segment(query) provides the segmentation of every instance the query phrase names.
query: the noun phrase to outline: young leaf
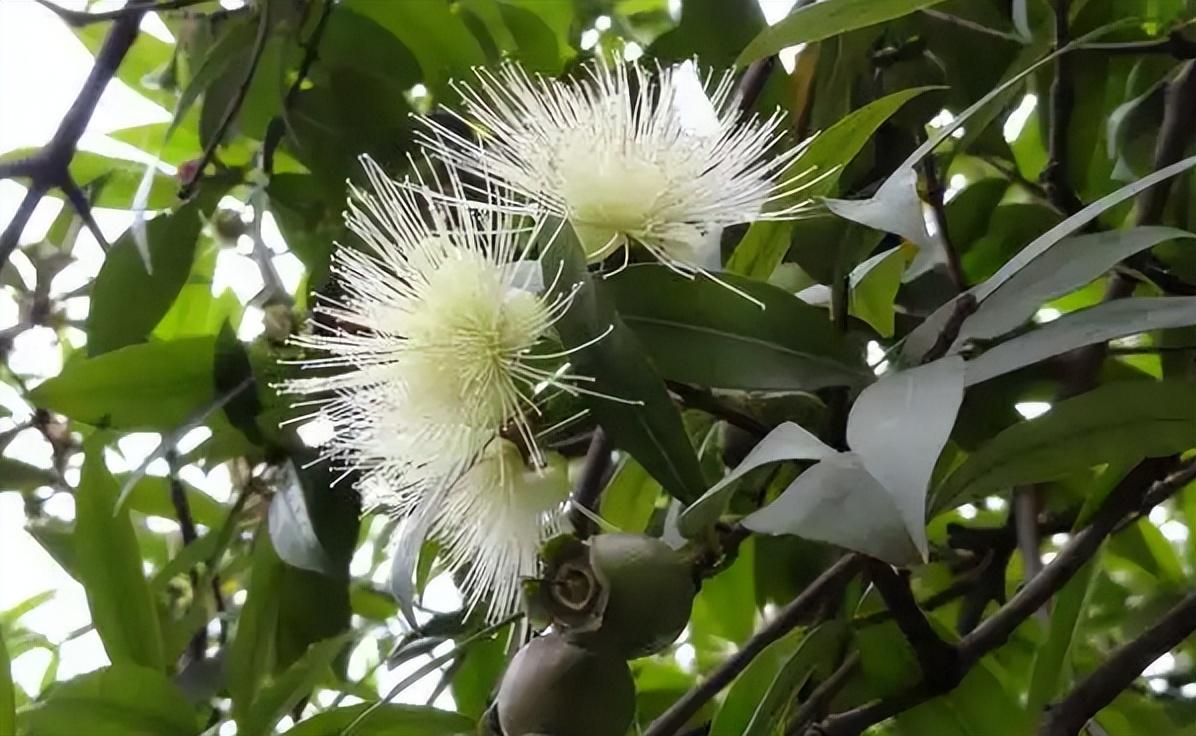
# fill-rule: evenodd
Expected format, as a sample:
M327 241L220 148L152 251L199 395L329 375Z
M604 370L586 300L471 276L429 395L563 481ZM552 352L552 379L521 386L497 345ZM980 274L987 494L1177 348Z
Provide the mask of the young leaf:
M1118 230L1082 235L1062 240L994 289L962 326L956 345L969 338L993 338L1012 330L1027 320L1044 304L1052 299L1070 292L1094 280L1127 257L1166 241L1196 237L1189 233L1169 227L1141 227L1128 230Z
M160 625L142 568L141 551L127 510L117 508L118 486L104 463L104 434L95 432L85 443L85 457L79 488L75 495L76 507L74 542L78 575L85 588L93 622L110 660L115 664L136 664L160 671L165 665Z
M662 265L633 266L605 282L624 323L636 333L656 367L669 379L707 386L748 390L811 390L836 385L857 385L870 379L859 349L834 330L823 309L814 308L776 287L723 273L717 277L763 303L764 309L710 279L686 279Z
M1132 298L1109 302L1068 314L1026 334L991 348L967 364L967 385L977 384L1056 355L1087 345L1154 330L1196 325L1196 297L1176 297L1172 298Z
M943 510L989 493L1016 486L1054 480L1097 465L1114 462L1132 462L1148 457L1161 457L1190 449L1196 441L1196 386L1177 382L1132 381L1109 384L1054 405L1047 414L1008 428L980 448L949 475L935 493L933 510Z
M554 285L561 296L575 289L570 307L555 325L565 347L577 350L570 355L573 373L595 379L583 387L602 396L585 396L587 405L618 447L628 452L672 494L685 501L696 499L705 490L705 483L696 455L682 424L680 415L636 334L626 326L612 307L610 296L592 280L586 269L585 256L570 227L562 227L559 235L541 256L545 283Z
M741 463L680 514L677 527L685 537L694 537L713 524L725 510L734 489L734 482L756 468L769 464L789 460L821 460L838 455L837 451L821 442L817 437L795 423L785 422L774 429L758 443Z
M894 233L917 245L926 251L940 247L938 239L931 236L927 230L921 202L917 190L917 175L913 168L901 168L888 178L870 198L859 200L826 199L826 204L830 211L842 218L882 231Z
M851 409L847 425L847 442L858 455L864 467L891 493L910 534L923 558L928 553L925 528L927 491L933 469L954 425L963 396L965 365L961 358L954 357L940 360L910 370L888 375L862 392Z

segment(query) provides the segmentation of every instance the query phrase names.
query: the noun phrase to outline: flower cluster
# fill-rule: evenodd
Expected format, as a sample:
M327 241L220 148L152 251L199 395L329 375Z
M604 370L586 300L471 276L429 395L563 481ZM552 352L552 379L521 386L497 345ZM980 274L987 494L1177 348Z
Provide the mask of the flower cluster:
M793 201L803 175L784 178L800 148L778 152L780 118L740 120L728 74L707 95L717 117L708 130L696 130L679 115L683 92L677 69L646 70L636 65L592 65L572 82L531 78L513 64L496 73L478 71L478 89L458 85L466 106L461 116L479 136L469 138L427 120L423 136L433 177L395 182L369 159L363 160L368 188L353 187L346 221L363 246L337 248L331 268L338 293L320 301L311 332L295 340L311 354L300 362L305 374L283 385L335 428L324 455L340 467L356 472L367 507L387 509L405 518L407 533L435 538L449 567L457 573L470 607L484 606L490 620L504 616L517 606L520 578L534 574L539 543L563 529L569 488L565 459L539 448L539 402L547 389L586 393L568 367L569 350L554 349L553 326L570 309L572 289L544 287L530 244L553 241L545 222L564 220L576 231L592 262L638 244L676 271L708 275L700 247L724 225L762 218L794 218L805 209Z

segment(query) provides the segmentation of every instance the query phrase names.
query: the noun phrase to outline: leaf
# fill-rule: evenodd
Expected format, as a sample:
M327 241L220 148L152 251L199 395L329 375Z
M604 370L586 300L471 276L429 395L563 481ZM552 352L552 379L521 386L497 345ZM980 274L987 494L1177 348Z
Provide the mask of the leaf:
M931 236L927 230L921 200L917 191L917 175L913 168L900 168L889 177L872 196L861 200L826 199L825 203L828 209L837 216L874 229L899 235L921 248L923 253L929 253L942 246L938 238Z
M894 19L935 4L943 0L823 0L800 7L753 39L738 57L737 64L741 66L776 53L789 46L822 40L846 32Z
M11 674L11 662L5 642L5 633L0 627L0 733L16 734L16 702L14 685Z
M991 348L967 363L967 385L973 385L1083 346L1154 330L1196 325L1196 297L1175 297L1171 298L1128 298L1105 303L1065 315L1032 331Z
M474 725L472 720L459 714L424 706L386 704L377 708L354 732L358 736L463 736L473 733ZM293 736L337 736L367 708L373 707L369 702L357 705L332 709L300 722L287 732Z
M321 544L310 516L303 490L292 466L288 467L286 475L278 485L268 511L268 528L273 547L280 558L289 565L317 572L330 572L335 567Z
M744 47L767 26L757 0L682 0L680 21L676 27L657 38L648 50L651 54L662 61L679 62L697 57L705 67L721 69L731 66Z
M171 497L171 479L161 476L144 475L131 486L125 505L132 511L167 519L176 520L176 514ZM225 513L224 506L209 495L187 482L179 480L195 523L212 528L218 528L223 521ZM117 480L123 483L124 477L119 475Z
M127 430L152 431L170 431L213 397L212 368L214 339L205 337L132 345L94 357L78 359L67 364L60 375L46 381L30 392L30 399L36 406L57 411L83 423Z
M753 390L810 390L837 385L856 385L872 377L863 364L861 353L835 330L824 312L775 287L722 273L717 277L763 303L764 309L710 279L686 279L666 267L654 264L631 267L606 282L623 322L635 332L659 371L668 379L714 387Z
M862 464L891 494L912 539L924 559L928 553L925 527L927 491L933 469L954 425L963 396L965 365L958 357L942 359L910 370L887 375L862 392L851 409L847 424L847 443L858 455Z
M625 532L640 533L644 532L655 510L661 487L634 458L626 458L601 495L599 513L603 519Z
M204 214L209 213L224 192L223 186L204 186L198 197L171 213L160 214L145 225L152 268L149 272L131 230L127 231L112 245L92 286L90 311L87 319L88 355L95 356L144 340L167 312L188 279Z
M248 717L253 700L261 685L273 671L275 664L280 598L279 593L285 568L270 545L268 532L263 528L259 528L252 553L252 564L246 588L248 595L239 615L227 657L226 676L229 695L232 701L231 715L239 723Z
M729 689L710 726L709 736L743 736L758 707L763 705L761 696L776 679L784 666L810 637L811 633L804 629L796 629L764 648L736 678Z
M196 736L200 728L195 710L175 685L159 672L135 665L118 663L80 676L55 686L44 701L33 704L21 712L20 724L24 732L38 736L79 736L84 723L87 736Z
M424 82L437 95L445 93L445 84L450 77L460 79L470 76L473 66L484 64L486 60L483 51L460 17L453 12L446 0L429 0L417 3L380 3L373 0L347 0L345 7L379 24L406 45L416 57L423 72Z
M611 296L597 286L587 272L584 254L570 228L562 227L557 238L541 256L545 283L555 284L560 297L576 287L570 306L555 325L565 347L577 350L569 356L574 373L595 379L585 384L586 389L608 398L585 397L587 405L617 447L626 450L673 495L682 500L696 499L705 489L705 482L695 453L683 426L679 412L645 353L643 343L624 324L611 305Z
M141 553L127 510L116 508L118 486L105 465L103 433L95 433L85 441L85 457L79 488L75 495L76 515L74 539L78 576L85 589L93 623L113 664L136 664L160 671L165 667L161 629L142 567Z
M146 33L141 33L136 36L130 49L123 57L116 69L116 78L125 83L131 89L167 109L174 103L174 94L167 90L152 89L143 84L143 80L151 76L169 61L174 51L174 46ZM93 23L70 29L92 54L96 54L103 46L110 23Z
M729 259L726 268L727 272L763 281L769 279L790 250L793 223L789 221L757 220L751 224Z
M881 337L892 337L895 330L895 300L902 283L902 277L909 262L909 257L906 248L898 247L877 255L854 269L849 280L851 285L850 302L850 313L867 322Z
M1026 321L1047 301L1072 291L1094 280L1127 257L1166 241L1194 238L1192 234L1169 227L1139 227L1128 230L1117 230L1083 235L1064 239L1040 255L993 290L974 313L964 322L957 344L969 338L991 338L1004 334Z
M238 721L238 733L247 736L261 736L273 732L274 725L304 697L308 695L325 674L336 656L343 650L348 639L347 634L312 644L305 654L292 664L274 680L257 693L251 706L243 719Z
M1074 640L1080 624L1098 564L1094 560L1081 568L1063 587L1054 599L1046 639L1036 650L1027 697L1027 712L1036 719L1054 699L1064 683L1062 676L1067 667Z
M1177 382L1132 381L1107 384L1087 393L1056 403L1048 413L1006 429L981 447L947 477L935 494L933 509L942 510L998 490L1057 479L1097 465L1116 462L1132 462L1149 457L1159 457L1185 451L1196 445L1196 386Z
M769 432L736 467L681 513L678 519L678 529L686 537L693 538L714 524L725 510L734 490L734 482L753 470L768 464L790 460L822 460L838 455L837 451L821 442L817 437L795 423L785 422Z
M825 542L868 554L896 565L905 565L919 558L920 552L891 493L865 469L854 453L842 453L821 461L803 473L772 503L740 521L745 528L762 534L792 534L807 539Z
M1104 212L1149 188L1196 165L1196 155L1159 170L1090 204L1053 227L1034 240L1008 261L989 279L943 305L929 316L906 338L901 357L906 363L915 361L929 349L954 313L958 300L968 295L980 303L996 292L1003 284L1065 238L1071 235ZM1027 69L1022 75L1044 63L1040 62Z
M191 110L192 106L222 78L231 73L239 74L242 79L257 32L258 24L255 17L237 17L223 27L223 31L210 47L187 84L182 90L174 107L172 119L166 134L166 141L170 141L174 133Z
M10 490L28 492L40 487L53 485L58 479L52 470L37 467L25 462L11 458L0 456L0 490Z
M779 726L784 715L805 683L818 671L825 678L839 655L844 642L845 628L840 622L831 621L809 630L797 649L782 666L758 703L742 736L771 736Z

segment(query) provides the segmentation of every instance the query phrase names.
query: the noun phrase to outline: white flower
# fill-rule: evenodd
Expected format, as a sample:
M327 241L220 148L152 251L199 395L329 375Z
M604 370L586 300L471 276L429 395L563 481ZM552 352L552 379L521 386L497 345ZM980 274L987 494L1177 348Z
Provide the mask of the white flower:
M447 491L443 512L431 523L431 536L442 545L442 558L451 570L461 572L461 585L469 610L485 602L487 620L496 621L519 609L521 580L537 574L537 551L543 542L566 529L565 505L570 491L566 460L558 454L547 453L544 466L529 469L515 444L500 439L492 443L477 462Z
M457 84L465 106L464 120L480 136L480 143L426 117L424 143L438 155L468 173L507 187L518 199L501 203L509 209L529 208L569 219L592 261L600 260L635 240L666 264L689 275L703 272L699 248L708 235L727 225L763 219L795 219L808 209L808 202L797 202L795 196L809 182L806 172L778 182L802 147L780 151L782 112L763 119L742 120L733 93L733 77L729 72L711 89L709 74L704 84L715 115L708 130L696 130L681 112L701 90L685 90L683 67L663 68L652 75L636 64L617 63L612 69L596 62L585 67L585 75L571 81L533 77L509 63L496 73L479 68L477 86Z
M453 173L447 183L457 202L423 186L395 184L372 161L364 161L373 192L354 189L346 221L366 245L366 249L337 248L331 270L344 295L323 301L314 311L322 316L313 333L295 341L322 355L299 362L307 369L323 371L323 375L289 381L283 388L292 393L315 395L319 413L336 427L329 454L348 468L383 474L391 487L440 483L461 473L501 429L520 437L540 461L528 414L535 412L531 397L536 385L547 384L573 390L554 362L561 354L537 352L571 297L548 297L526 290L526 245L537 233L512 227L506 215L469 206Z

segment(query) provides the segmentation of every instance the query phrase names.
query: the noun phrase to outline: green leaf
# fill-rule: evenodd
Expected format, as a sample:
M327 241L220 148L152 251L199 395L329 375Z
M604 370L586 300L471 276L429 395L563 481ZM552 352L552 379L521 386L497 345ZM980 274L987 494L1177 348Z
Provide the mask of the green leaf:
M1069 580L1055 597L1051 611L1047 637L1036 652L1027 697L1027 712L1036 719L1054 699L1064 682L1062 678L1067 667L1074 639L1081 623L1087 600L1098 564L1094 561L1084 566Z
M37 386L29 395L36 406L53 410L87 424L139 431L170 431L213 398L212 359L215 342L213 338L205 337L132 345L90 358L82 358L68 363L60 375Z
M258 692L243 720L238 721L238 733L247 736L261 736L272 732L274 725L296 705L304 696L308 695L325 674L335 658L344 648L347 641L347 636L338 636L311 645L305 653L269 684Z
M232 716L239 723L248 718L253 700L260 686L274 670L275 664L279 611L279 597L284 567L269 543L269 536L264 527L260 527L255 539L247 588L248 594L239 616L226 660L226 675L229 694L232 700Z
M684 501L695 499L704 492L705 483L696 455L683 426L680 415L636 335L626 326L612 307L611 297L593 281L587 271L584 253L570 228L563 227L557 239L542 256L544 283L557 284L558 296L564 296L577 286L570 307L555 325L566 348L575 348L594 342L569 356L576 373L596 380L583 384L585 388L608 398L586 397L589 408L617 446L631 454L672 494Z
M771 644L758 654L733 682L711 724L709 736L744 736L758 708L763 706L762 694L768 691L786 664L810 636L810 632L805 629L797 629ZM792 688L790 695L799 688ZM810 676L807 670L805 677Z
M940 510L1012 486L1050 481L1101 464L1164 456L1190 449L1196 442L1196 385L1171 382L1136 381L1107 384L1087 393L1055 404L1046 415L1010 427L985 444L949 475L936 492L932 506Z
M4 631L0 628L0 733L16 733L16 705L14 684L12 679L10 659L6 645Z
M892 337L895 329L895 298L901 286L903 276L909 261L909 251L902 246L890 250L867 262L851 274L850 313L866 322L883 337Z
M726 287L707 279L686 279L662 265L634 266L605 281L624 321L636 334L665 378L713 387L752 390L809 390L836 385L854 385L867 381L870 375L863 363L861 353L833 328L824 310L809 305L776 287L725 274L718 277L763 303L764 309Z
M476 642L465 651L460 664L452 678L452 693L455 706L460 713L471 718L480 718L491 701L506 664L506 656L509 636L501 634L493 638L484 639Z
M76 151L70 162L69 171L75 182L85 189L93 183L103 183L91 205L97 207L120 209L133 209L135 196L145 172L147 164L128 160L117 159L88 151ZM153 177L151 187L145 207L149 209L166 209L178 203L176 192L177 186L173 178L157 171ZM21 148L0 155L0 163L26 157L36 152L37 148ZM60 189L55 188L48 191L49 196L63 197ZM17 181L26 182L25 178Z
M257 22L255 17L239 17L224 25L221 34L208 50L206 55L181 93L173 109L173 116L165 139L169 142L196 102L223 77L231 73L242 79L257 32Z
M171 479L161 476L143 475L132 487L128 494L125 504L130 510L144 514L173 520L177 518L171 498ZM189 483L178 481L183 489L193 518L196 523L212 528L220 527L225 514L224 506L213 498ZM125 476L118 476L118 481L123 482Z
M115 664L137 664L161 671L165 665L160 625L142 568L141 554L128 511L116 507L118 485L105 465L103 433L95 433L85 443L86 454L79 487L75 495L76 515L74 542L79 579L84 585L93 621L110 660Z
M849 31L898 18L920 9L937 4L944 0L824 0L798 8L781 21L766 29L748 44L738 58L737 63L743 65L776 53L789 46L822 40Z
M484 64L486 60L483 51L460 17L445 0L427 0L423 2L380 3L373 0L346 0L345 7L376 22L400 40L416 57L423 72L425 84L436 94L442 94L449 79L470 77L472 66Z
M356 736L455 736L473 733L474 725L472 720L459 714L424 706L386 704L373 711L370 717L355 730ZM288 733L294 736L337 736L366 709L372 706L368 702L357 705L333 709L296 724Z
M757 0L684 0L681 4L681 18L677 27L656 39L648 51L662 61L685 61L696 57L703 67L721 69L731 66L744 48L766 25Z
M171 131L171 123L152 123L144 125L120 129L106 134L111 138L128 144L159 158L162 162L175 166L197 159L202 155L203 147L195 128L184 123ZM256 150L252 142L244 138L234 137L221 148L221 159L226 162L250 162ZM275 167L276 172L291 171L301 168L291 157L280 151L276 152Z
M792 222L786 221L761 220L752 223L727 262L726 268L727 272L763 281L769 279L790 249L793 226Z
M53 485L57 480L55 473L48 469L40 468L16 459L0 456L0 490L9 490L26 492L31 491L39 487Z
M151 77L169 61L174 51L174 46L147 33L140 33L136 37L129 51L125 54L116 70L116 78L128 85L131 89L168 109L174 104L174 94L166 90L153 89L143 84L143 80ZM93 54L98 52L105 40L110 24L104 23L93 23L70 29L89 51Z
M742 736L771 736L779 727L786 712L795 702L794 695L802 689L803 684L817 673L823 680L828 676L844 644L845 628L840 622L832 621L809 630L796 650L780 668L757 705Z
M640 464L632 458L628 458L622 464L603 492L600 501L600 517L626 532L639 533L645 530L655 510L661 487Z
M748 640L753 634L757 618L755 568L754 562L756 546L755 540L749 540L741 545L737 557L731 566L717 575L704 581L700 591L695 598L691 620L692 640L697 648L720 652L722 644L711 642L712 637L739 644Z
M175 685L157 671L126 663L103 668L55 686L44 701L32 705L20 713L20 725L24 732L37 736L77 736L84 732L89 736L196 736L200 728L195 710Z
M152 270L148 271L131 229L127 231L112 245L92 286L90 310L87 321L88 355L95 356L122 347L143 341L169 310L189 276L204 215L210 212L224 192L224 186L206 186L197 198L173 212L159 215L145 225Z

